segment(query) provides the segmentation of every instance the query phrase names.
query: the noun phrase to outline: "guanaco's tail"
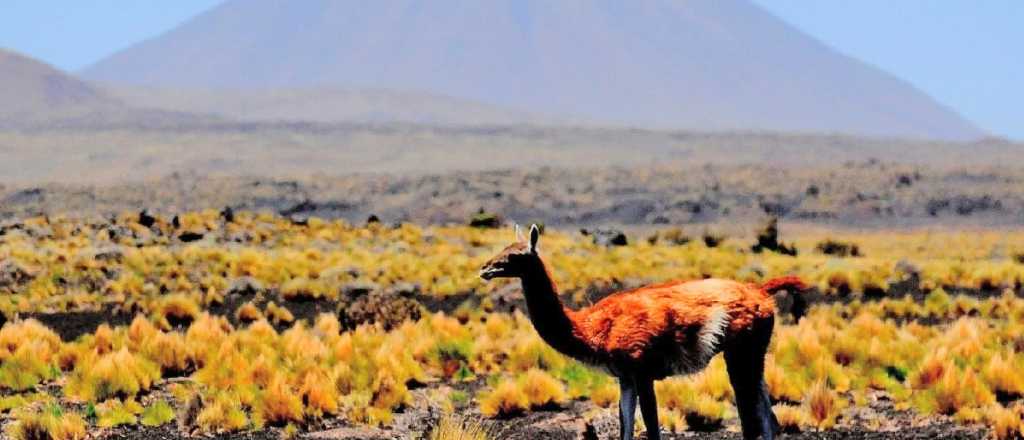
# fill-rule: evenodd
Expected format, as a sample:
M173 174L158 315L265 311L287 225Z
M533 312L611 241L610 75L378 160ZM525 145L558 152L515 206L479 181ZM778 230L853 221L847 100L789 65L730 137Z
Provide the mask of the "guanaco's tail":
M786 276L782 277L776 278L767 281L760 286L762 290L770 294L774 294L781 290L786 290L793 293L801 291L807 290L808 286L797 276Z

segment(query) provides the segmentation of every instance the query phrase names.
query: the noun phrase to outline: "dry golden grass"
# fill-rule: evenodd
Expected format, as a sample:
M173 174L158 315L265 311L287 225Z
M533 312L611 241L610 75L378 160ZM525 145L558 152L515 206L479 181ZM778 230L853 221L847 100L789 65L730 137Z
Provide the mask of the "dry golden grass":
M478 398L481 413L486 416L491 417L509 417L524 413L530 409L530 402L529 398L515 381L506 380L499 383L489 392Z
M271 300L266 306L266 317L276 324L282 324L294 322L294 316L287 308L280 306Z
M130 351L126 346L117 351L89 359L83 359L78 365L65 386L65 391L69 396L85 401L97 401L119 396L129 397L150 389L156 380L160 379L161 375L159 367L152 361Z
M429 440L488 440L493 438L490 429L480 421L471 419L458 418L451 415L445 415L440 421L437 426L433 428L429 435Z
M492 293L499 285L482 283L474 274L480 263L507 242L507 232L460 227L419 227L407 224L398 228L364 227L312 219L308 225L298 229L287 219L265 214L237 213L233 223L224 224L215 210L178 215L183 226L222 240L243 232L251 239L228 247L218 240L177 247L149 228L140 228L136 212L119 216L117 227L137 229L149 246L137 247L133 236L123 234L111 240L106 228L76 220L40 217L31 220L46 231L73 231L77 233L29 235L17 230L0 238L0 256L18 266L34 268L35 278L17 292L35 300L16 302L0 299L0 310L11 316L16 312L93 308L111 300L126 310L151 313L165 330L170 322L187 322L196 318L203 306L219 303L234 279L247 276L266 289L280 292L279 300L334 298L340 286L350 282L369 282L386 287L402 281L418 285L428 294L442 296L464 292ZM826 292L860 295L866 290L883 291L909 277L911 268L920 276L922 289L949 288L988 289L1012 288L1024 284L1024 264L1016 263L1008 249L1024 249L1024 233L980 231L841 232L796 228L795 240L799 248L809 249L826 237L858 244L866 256L843 259L807 251L794 258L772 253L750 254L744 238L736 238L712 249L697 240L682 245L638 240L629 246L610 248L596 247L586 238L552 229L545 237L545 253L564 292L575 297L591 287L607 286L622 280L641 282L717 277L756 281L794 273ZM166 219L159 219L154 229L168 235L176 234ZM113 245L118 251L119 258L95 258ZM99 290L90 285L102 279ZM108 280L104 273L117 274Z
M584 399L601 408L613 408L619 394L616 380L564 357L543 342L522 312L495 313L494 285L483 285L475 278L476 265L508 241L508 234L457 227L353 227L340 222L312 221L301 227L271 215L238 214L235 224L224 225L215 212L182 214L180 222L189 229L210 234L245 231L253 240L224 247L212 238L184 246L160 243L135 248L124 236L120 256L97 259L95 249L111 244L89 225L60 220L34 220L35 226L66 230L44 239L13 232L0 238L0 257L33 269L39 276L10 295L0 295L0 309L3 313L84 309L110 303L138 314L129 326L104 325L74 341L65 341L35 320L13 320L0 329L0 381L7 409L34 408L42 399L19 393L36 388L55 403L93 405L101 416L88 424L157 424L169 421L167 407L147 401L146 392L170 391L179 406L192 398L196 410L187 427L206 434L287 425L300 432L334 416L356 424L386 426L393 423L393 412L420 403L411 388L475 384L481 391L476 396L443 394L434 405L476 405L485 417L508 417ZM885 392L900 410L911 410L925 417L948 415L963 423L987 423L1002 436L1013 431L1012 413L998 409L997 398L1019 396L1024 390L1021 368L1024 357L1024 301L1012 292L989 298L955 296L938 287L921 302L908 297L861 302L858 289L882 289L905 278L897 266L903 252L916 258L924 280L939 287L986 288L1017 283L1023 266L987 256L999 248L997 237L981 234L975 243L954 234L949 240L969 247L963 259L939 247L936 237L919 233L849 234L838 238L858 243L865 257L839 259L816 254L791 257L743 252L739 242L710 248L701 243L645 242L610 250L553 230L546 233L546 251L568 296L623 280L636 283L670 278L731 277L757 282L774 275L795 273L828 290L851 289L852 302L815 305L800 322L780 317L767 360L764 378L787 429L825 428L844 424L843 408L867 404L870 393ZM396 324L389 332L377 324L343 330L338 315L302 316L289 299L329 299L349 282L374 283L386 289L401 282L418 282L425 294L439 297L469 290L485 301L479 309L468 302L452 316L437 312ZM736 417L724 361L719 357L701 374L657 383L666 428L673 431L707 429ZM205 311L229 295L247 295L231 320ZM249 277L261 286L253 291L228 293L238 277ZM73 287L88 280L102 287L91 293ZM929 252L902 251L896 244L924 247ZM1010 233L1007 242L1018 245L1024 235ZM154 234L152 228L132 229L132 234ZM823 239L810 233L796 243ZM80 236L68 235L78 225Z
M1020 360L1020 355L1009 351L1004 354L998 354L991 358L983 372L983 377L986 382L991 385L993 391L1009 398L1015 398L1024 397L1024 364Z
M206 432L231 431L236 431L243 430L249 425L250 421L237 397L229 394L222 394L212 398L212 402L203 406L198 415L196 422L199 428Z
M255 304L250 301L240 306L236 311L235 316L237 320L244 323L248 323L259 320L263 318L263 314Z
M987 421L992 428L992 436L998 440L1014 440L1024 438L1024 408L1017 406L1013 408L1005 408L998 405L994 405L986 409L986 417Z
M59 406L50 405L46 407L34 410L23 411L17 414L14 421L8 424L5 429L6 434L15 440L84 440L87 436L87 426L82 417L75 413L66 412Z
M810 419L813 424L820 429L828 429L835 425L837 418L842 407L839 397L834 391L830 389L824 381L819 381L813 385L808 391L805 397L805 402Z
M791 433L800 432L810 426L814 426L814 422L808 413L806 408L794 405L783 404L779 405L775 405L773 409L776 415L781 428L783 432Z
M563 383L557 380L549 374L542 370L538 369L531 369L520 380L520 386L523 392L526 396L531 408L541 408L561 405L565 403L567 399L567 395Z

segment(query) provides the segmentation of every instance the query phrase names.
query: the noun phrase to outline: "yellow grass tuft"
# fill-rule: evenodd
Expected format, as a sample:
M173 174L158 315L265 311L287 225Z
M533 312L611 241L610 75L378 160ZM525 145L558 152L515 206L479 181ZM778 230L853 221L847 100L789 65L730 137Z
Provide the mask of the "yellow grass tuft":
M590 394L590 400L596 405L603 408L608 408L617 402L619 398L619 387L615 384L611 382L607 382L592 390Z
M159 400L146 407L141 414L140 422L145 426L153 427L157 426L161 426L175 420L175 412L172 406L163 400Z
M233 329L224 317L215 317L207 313L204 313L192 323L186 333L186 342L189 347L220 347L222 343Z
M809 389L805 399L805 404L812 423L820 429L828 429L835 425L842 403L837 393L830 389L824 381L818 381Z
M799 402L803 400L804 393L800 386L795 382L792 374L787 374L787 372L776 363L774 355L770 354L766 357L764 373L765 384L773 400L789 402Z
M691 394L686 405L683 409L684 416L690 428L698 430L716 430L720 428L725 420L729 415L730 406L707 395L695 394Z
M520 385L523 392L526 396L532 408L540 408L560 405L565 403L567 396L564 385L559 381L544 371L537 369L530 369L520 381Z
M429 440L488 440L492 438L492 434L489 428L480 421L473 419L469 419L457 418L451 415L445 415L439 422L437 426L433 428L429 435Z
M983 371L983 378L990 386L992 390L1008 399L1014 399L1024 396L1024 376L1020 371L1024 367L1024 363L1018 362L1013 362L1015 359L1013 353L1007 353L1005 357L1001 354L997 354L993 356Z
M146 341L155 336L160 331L147 319L141 315L137 315L131 323L128 329L128 337L131 342L137 346L141 346Z
M501 382L491 391L483 395L479 400L479 405L481 413L488 417L512 417L523 413L530 409L530 398L526 395L518 384L513 381L506 380Z
M249 424L249 420L245 412L241 407L239 399L229 393L224 393L214 398L209 404L204 406L199 413L196 419L196 423L203 432L220 432L225 431L230 432L245 429Z
M132 425L137 423L137 416L144 410L139 403L132 399L123 401L116 399L111 399L96 405L97 426L107 428L123 425Z
M15 416L15 420L6 426L5 432L11 439L18 440L84 440L87 435L87 426L84 420L76 413L63 411L62 407L55 405L49 405L39 410L22 412Z
M46 345L49 352L54 353L58 350L61 345L61 340L58 335L35 319L28 319L28 320L6 323L0 331L0 361L5 360L14 354L17 349L28 342L40 342Z
M294 316L287 308L278 305L272 301L266 305L266 316L274 323L279 325L282 324L294 322Z
M712 359L708 366L698 374L692 376L695 392L708 396L716 400L732 400L734 397L733 390L728 375L723 356L719 356Z
M314 280L299 277L289 280L282 284L280 288L280 295L282 299L289 301L304 301L315 300L325 296L328 289L326 285L320 280Z
M65 393L76 398L87 401L94 401L106 399L112 397L129 397L150 389L154 382L161 378L160 369L156 364L132 353L125 347L118 351L101 356L93 362L84 362L79 364L71 378L65 386Z
M101 355L103 354L110 353L114 348L114 333L112 328L107 324L105 323L98 326L98 327L94 333L93 340L93 345L96 353Z
M300 422L303 418L303 405L298 394L287 382L283 373L276 373L263 392L257 409L262 419L269 423L276 424L282 424L290 422Z
M955 368L946 373L943 377L925 396L930 396L933 400L935 412L948 415L958 414L962 417L966 417L965 410L976 410L995 403L995 395L988 389L971 369L960 370Z
M659 410L659 427L667 432L678 433L685 431L688 427L684 416L678 410Z
M189 371L195 362L192 353L187 346L184 336L179 332L167 333L158 332L149 339L144 342L140 351L160 366L164 374L173 375L181 374Z
M810 416L804 407L794 405L783 404L774 406L774 410L781 428L783 432L792 433L796 433L800 432L805 428L814 424Z
M250 301L240 306L236 311L235 316L238 322L247 323L257 321L263 318L263 314L255 304L254 302Z
M30 389L45 380L55 379L58 373L55 363L57 356L52 346L44 340L26 340L10 355L0 365L0 388L4 388L19 391Z
M303 401L306 402L307 413L316 417L321 417L326 414L334 415L338 412L339 395L334 380L325 373L318 370L311 370L306 373L303 378L302 383L298 391Z
M948 356L948 352L944 347L928 355L921 363L918 369L911 377L911 384L916 389L927 389L941 380L947 372L955 367Z
M998 440L1016 440L1024 438L1024 420L1021 419L1024 414L1024 408L1019 407L1013 408L1005 408L999 405L993 405L985 410L986 416L986 422L992 430L993 437Z
M172 327L172 322L192 323L202 312L198 303L192 297L182 294L172 294L165 297L159 302L156 308L156 320L159 325L166 330Z

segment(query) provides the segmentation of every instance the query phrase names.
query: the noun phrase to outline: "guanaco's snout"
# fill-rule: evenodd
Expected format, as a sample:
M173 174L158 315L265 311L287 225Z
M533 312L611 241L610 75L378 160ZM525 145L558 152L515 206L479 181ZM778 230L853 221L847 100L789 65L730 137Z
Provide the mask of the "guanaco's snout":
M500 277L506 272L503 267L504 263L500 262L496 262L492 261L487 263L480 269L479 276L484 280L489 280Z

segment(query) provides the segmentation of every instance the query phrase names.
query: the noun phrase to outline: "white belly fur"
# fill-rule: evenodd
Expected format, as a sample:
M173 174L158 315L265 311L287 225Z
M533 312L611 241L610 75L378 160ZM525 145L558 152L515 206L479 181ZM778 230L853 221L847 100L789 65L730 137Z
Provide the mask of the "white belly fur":
M729 316L724 308L715 308L697 334L697 340L678 347L679 351L668 356L671 370L678 374L687 375L696 373L703 370L714 356L720 351L720 345L729 322Z

